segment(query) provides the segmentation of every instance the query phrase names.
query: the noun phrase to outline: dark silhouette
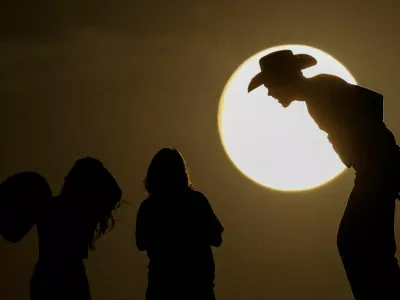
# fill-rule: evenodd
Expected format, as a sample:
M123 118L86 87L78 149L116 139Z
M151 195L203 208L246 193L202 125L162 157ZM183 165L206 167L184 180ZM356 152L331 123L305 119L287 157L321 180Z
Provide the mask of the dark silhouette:
M39 259L36 265L31 282L30 296L32 300L72 300L91 300L90 291L83 260L88 258L88 249L95 249L95 241L113 227L114 223L112 211L120 205L121 197L121 191L116 181L99 160L87 157L76 161L66 178L59 196L53 198L49 187L45 179L35 172L19 173L6 180L0 187L0 205L4 214L8 214L7 223L2 222L0 228L2 236L13 242L18 242L36 223L39 239ZM16 221L11 221L14 217Z
M40 175L34 172L20 172L6 179L0 186L0 235L10 242L17 243L29 232L36 222L39 212L48 205L52 198L52 192L46 180Z
M165 148L161 150L155 155L148 169L144 184L149 197L141 203L138 213L136 227L136 242L139 250L146 251L149 259L148 283L146 300L171 299L181 299L204 300L215 299L214 292L214 284L215 268L211 246L219 247L222 242L222 236L223 228L213 211L206 197L191 186L183 157L177 150Z
M249 92L261 85L268 87L268 94L277 99L284 107L288 107L295 99L306 103L309 113L321 130L326 132L331 143L345 165L349 168L354 168L356 172L355 184L342 219L339 230L337 240L339 250L355 299L400 299L400 270L395 257L396 247L394 233L395 200L399 197L399 185L400 159L399 150L394 137L383 122L383 96L366 88L350 84L335 76L323 74L310 78L305 78L301 70L315 65L317 61L311 56L303 54L295 55L288 49L269 54L260 59L261 72L249 83Z

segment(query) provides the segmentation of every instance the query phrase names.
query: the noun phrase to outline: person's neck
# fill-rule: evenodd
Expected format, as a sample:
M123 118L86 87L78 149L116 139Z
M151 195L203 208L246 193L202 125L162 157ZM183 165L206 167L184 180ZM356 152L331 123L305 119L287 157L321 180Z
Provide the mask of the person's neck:
M313 101L312 100L313 98L311 94L312 89L310 85L310 81L306 78L305 77L301 77L300 79L295 82L293 88L296 92L296 101L305 102Z

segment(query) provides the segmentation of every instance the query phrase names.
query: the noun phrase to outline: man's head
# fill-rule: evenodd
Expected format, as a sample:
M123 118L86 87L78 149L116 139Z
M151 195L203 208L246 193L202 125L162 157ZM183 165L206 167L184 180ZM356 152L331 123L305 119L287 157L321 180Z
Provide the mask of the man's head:
M309 55L303 54L294 55L291 50L281 50L269 54L261 58L259 62L261 70L262 71L252 79L248 87L248 92L250 92L263 84L268 90L268 94L278 100L283 107L287 107L296 99L298 92L298 83L303 80L302 70L313 66L317 63L316 59Z

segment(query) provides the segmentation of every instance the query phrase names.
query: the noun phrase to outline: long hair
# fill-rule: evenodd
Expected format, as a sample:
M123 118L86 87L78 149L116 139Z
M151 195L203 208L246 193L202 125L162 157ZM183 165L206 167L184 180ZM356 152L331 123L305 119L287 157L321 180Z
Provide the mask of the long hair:
M84 218L89 221L87 232L87 244L90 249L95 249L95 241L114 227L115 221L113 213L121 204L121 199L122 193L115 179L99 160L89 157L77 160L65 179L61 194L66 200L68 205L79 214L84 214Z
M183 191L181 190L191 189L192 187L189 177L188 171L186 167L185 161L182 155L178 150L169 148L163 148L153 157L144 180L144 186L146 191L149 195L170 192Z

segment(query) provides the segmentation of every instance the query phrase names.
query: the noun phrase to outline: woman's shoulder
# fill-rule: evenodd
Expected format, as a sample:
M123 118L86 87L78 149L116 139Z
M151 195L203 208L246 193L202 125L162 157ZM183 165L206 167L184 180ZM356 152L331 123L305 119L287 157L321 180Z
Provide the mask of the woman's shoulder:
M206 197L202 192L191 188L185 191L181 191L181 192L169 195L151 195L146 198L140 203L139 208L140 212L151 210L156 207L161 206L169 205L173 203L178 204L183 202L185 203L188 201L192 203L203 204L209 203Z
M206 199L206 196L201 192L197 190L191 189L193 190L190 190L191 195L194 197L201 199Z
M144 199L139 205L139 212L143 213L144 212L150 211L157 207L160 202L157 196L153 195L150 195Z
M190 191L191 198L197 205L201 206L205 206L209 205L209 202L206 196L201 192L196 190L191 190L193 191Z
M139 205L139 209L142 209L147 207L152 204L151 203L152 198L153 197L149 196L143 200L142 201Z

